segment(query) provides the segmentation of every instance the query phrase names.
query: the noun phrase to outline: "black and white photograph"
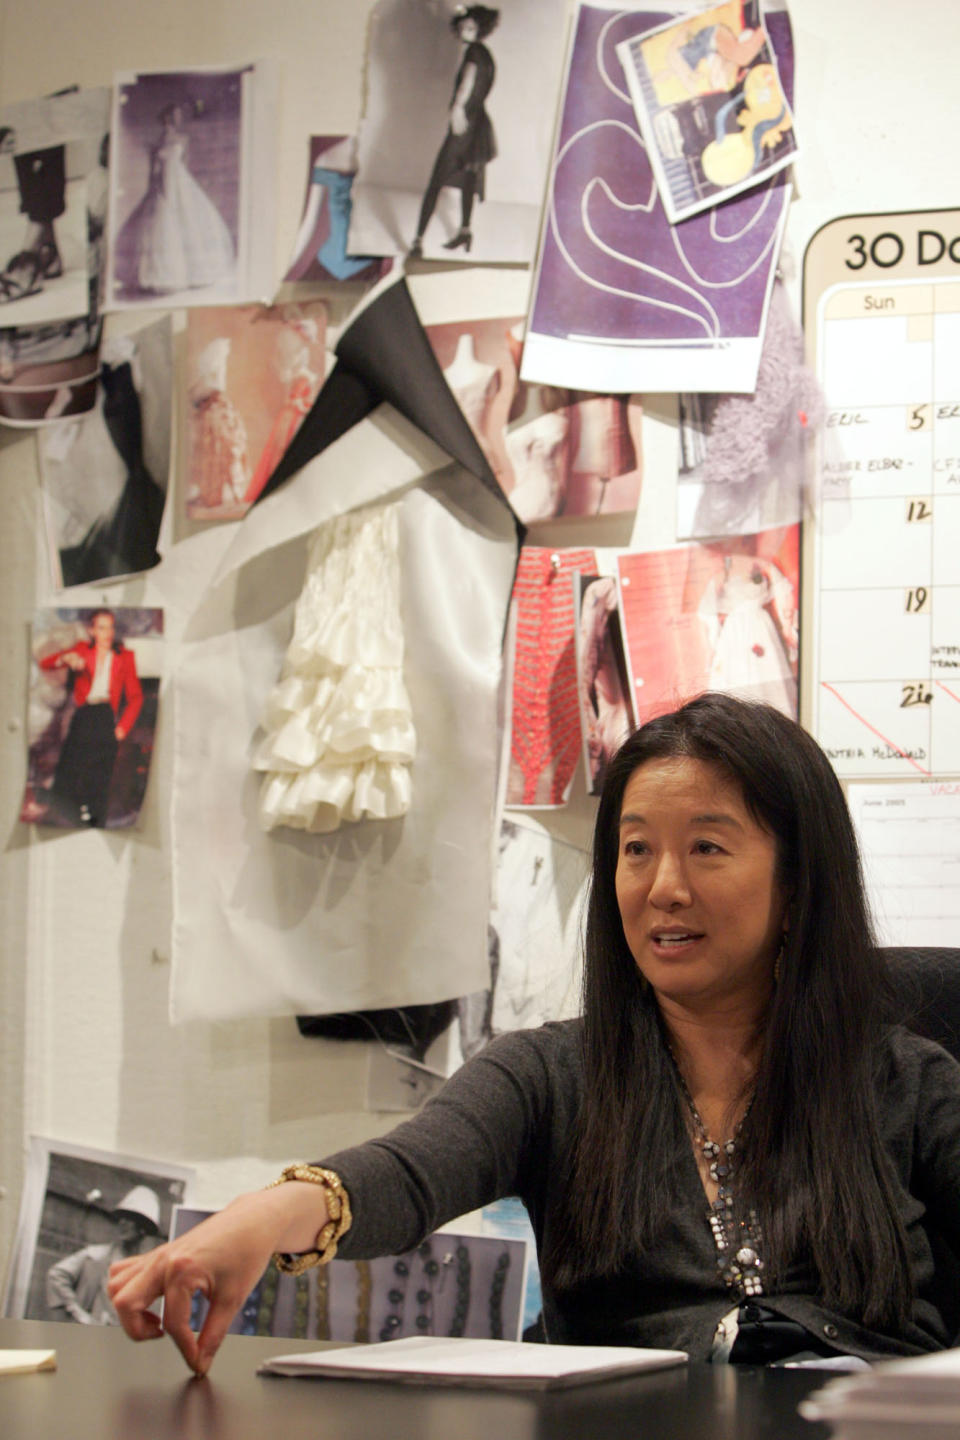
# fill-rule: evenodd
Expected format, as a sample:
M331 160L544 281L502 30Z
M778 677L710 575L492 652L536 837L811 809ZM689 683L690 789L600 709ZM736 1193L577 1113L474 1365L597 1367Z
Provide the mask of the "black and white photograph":
M365 111L359 134L358 172L354 185L348 252L465 261L531 263L535 248L564 48L567 9L562 0L514 0L509 6L454 5L435 0L380 0L371 19Z
M232 69L204 69L119 75L115 87L110 205L110 235L105 309L203 304L252 298L274 282L260 271L264 241L253 234L253 215L260 215L273 247L271 189L260 155L271 132L269 86L258 65Z
M107 1271L115 1261L147 1251L169 1239L174 1205L187 1201L194 1174L192 1168L83 1147L32 1135L4 1307L5 1317L95 1325L119 1324L106 1290Z
M272 1262L235 1315L227 1333L362 1343L389 1341L422 1334L501 1339L521 1339L528 1253L527 1240L440 1230L427 1238L415 1250L371 1260L348 1261L338 1258L297 1276L282 1273ZM175 1210L172 1237L185 1234L212 1212L184 1206ZM193 1298L190 1327L198 1331L204 1323L208 1305L199 1291Z
M28 763L20 820L64 829L127 828L137 824L146 789L154 746L163 651L163 611L151 607L97 607L38 611L33 626L33 661L27 719Z
M370 1112L414 1113L441 1088L446 1078L459 1066L460 1060L456 1049L455 1028L451 1020L444 1024L440 1032L420 1036L410 1027L410 1036L401 1040L384 1040L374 1033L370 1038L376 1042L368 1045L366 1107Z
M572 1016L578 1012L581 977L578 947L589 861L583 848L549 833L525 816L512 814L500 823L494 897L487 926L489 982L485 988L461 997L452 1004L451 1022L446 1026L440 1005L432 1029L417 1035L411 1025L407 1043L384 1040L371 1025L368 1065L367 1106L371 1111L413 1112L421 1106L462 1063L473 1058L498 1035Z
M110 93L109 89L71 90L45 98L0 107L0 324L5 328L43 326L95 313L98 276L98 239L102 235L106 201L106 173L109 151ZM9 342L0 345L0 386L11 381L11 358Z
M552 834L524 816L513 814L501 821L495 895L488 931L491 965L489 1029L460 1012L460 1045L465 1059L476 1053L486 1040L500 1034L542 1024L549 1019L570 1018L579 1011L581 973L578 947L589 861L585 851L577 844Z
M58 589L147 571L159 562L158 542L167 492L170 455L172 380L171 322L167 317L129 335L111 337L103 343L98 403L91 413L42 430L39 439L42 490L52 582Z
M97 402L102 323L96 314L40 326L25 326L0 329L0 423L15 428L48 425L63 418L89 413Z
M513 815L500 821L495 895L487 930L490 971L489 987L457 1000L457 1020L451 1036L451 1070L478 1054L495 1036L559 1019L570 1018L578 1012L581 978L578 945L589 862L585 852L576 845L551 834L525 817Z
M102 325L100 316L109 180L111 90L105 88L65 93L46 101L4 107L7 124L0 123L0 176L4 175L4 149L13 155L20 193L27 175L14 151L18 142L45 146L32 157L47 156L37 171L37 182L57 169L56 194L35 202L21 195L22 247L9 259L0 280L0 423L14 427L44 426L66 417L89 413L97 402ZM64 236L64 217L57 213L79 184L85 193L84 271L76 261L77 252ZM68 293L73 299L65 318L25 324L22 319L46 290L45 306ZM60 196L58 152L62 152L64 189ZM62 134L73 136L57 146L48 143ZM64 272L64 252L73 268Z

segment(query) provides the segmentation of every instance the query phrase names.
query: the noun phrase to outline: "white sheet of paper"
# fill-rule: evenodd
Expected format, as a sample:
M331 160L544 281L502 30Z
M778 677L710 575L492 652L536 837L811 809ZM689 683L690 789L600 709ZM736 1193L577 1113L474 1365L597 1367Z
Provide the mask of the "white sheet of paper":
M52 1349L45 1350L27 1349L0 1349L0 1375L26 1374L56 1369L56 1351Z
M260 1367L260 1372L300 1377L390 1379L416 1383L469 1385L511 1388L544 1388L582 1383L613 1375L668 1367L685 1363L688 1355L680 1351L597 1346L533 1345L515 1341L416 1336L384 1343L273 1358Z
M960 1348L939 1353L927 1354L877 1365L865 1373L833 1381L804 1400L798 1408L805 1419L826 1421L836 1427L835 1434L863 1434L903 1437L922 1435L927 1440L956 1435L960 1419Z
M173 918L171 1008L177 1019L225 1019L254 1014L316 1014L425 1003L483 988L489 976L486 936L491 861L488 829L495 785L495 709L504 615L516 558L514 525L504 505L463 471L448 472L445 454L410 423L385 405L308 464L297 479L257 505L235 531L217 576L202 593L175 665L175 754L172 793ZM302 582L303 560L296 547L321 522L359 504L402 497L403 578L407 683L417 719L416 802L401 824L364 821L324 837L281 828L266 835L255 820L259 780L250 769L250 744L292 633L293 604Z
M960 781L891 784L850 783L847 800L860 841L868 893L882 945L953 946L960 931Z

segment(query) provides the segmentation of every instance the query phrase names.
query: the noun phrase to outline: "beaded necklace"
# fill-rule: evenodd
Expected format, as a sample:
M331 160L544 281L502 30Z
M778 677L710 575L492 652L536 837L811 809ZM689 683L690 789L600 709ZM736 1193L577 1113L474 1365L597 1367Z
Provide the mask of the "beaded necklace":
M697 1143L708 1164L708 1173L717 1185L717 1197L710 1205L709 1222L717 1254L717 1268L725 1283L738 1298L754 1298L763 1294L761 1246L763 1242L762 1230L754 1207L737 1217L733 1182L737 1168L736 1162L739 1137L752 1107L754 1095L750 1100L731 1137L721 1144L710 1139L675 1058L671 1053L678 1084L690 1114Z

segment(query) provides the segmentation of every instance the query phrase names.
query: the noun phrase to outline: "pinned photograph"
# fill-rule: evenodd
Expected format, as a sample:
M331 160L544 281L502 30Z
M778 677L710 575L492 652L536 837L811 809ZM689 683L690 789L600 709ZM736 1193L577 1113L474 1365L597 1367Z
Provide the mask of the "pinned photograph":
M0 329L0 423L13 427L35 427L90 412L97 402L102 324L97 315L89 315L41 326L25 326Z
M552 1020L572 1018L580 1013L581 967L580 937L590 856L578 846L546 832L533 818L517 813L501 820L494 896L488 928L490 979L489 987L457 1001L456 1037L462 1061L474 1057L496 1036L519 1029L535 1027Z
M520 1339L529 1245L525 1238L468 1234L443 1230L428 1237L415 1250L371 1260L349 1261L338 1257L297 1277L280 1272L272 1261L230 1324L228 1333L363 1344L417 1336L438 1335L501 1339ZM213 1212L178 1206L174 1217L173 1238L186 1233ZM198 1331L207 1315L207 1302L198 1291L193 1298L190 1327Z
M580 3L574 15L521 368L523 379L554 385L570 385L613 393L749 392L754 389L790 190L784 169L752 183L751 189L676 224L669 219L617 54L619 44L662 22L663 15ZM775 40L780 78L788 95L792 87L793 40L785 9L764 10L766 32ZM747 0L742 13L756 10L755 0Z
M70 90L60 95L0 107L0 326L29 327L86 316L96 308L97 232L102 233L108 148L110 91L104 89Z
M629 681L621 629L618 586L615 576L597 576L575 572L573 577L575 613L577 617L576 646L577 677L580 700L584 763L588 794L600 795L606 769L618 749L634 728Z
M326 307L321 300L273 307L258 306L202 308L189 311L187 325L186 398L186 514L194 520L220 520L240 517L258 497L292 441L321 388L325 372Z
M709 543L680 545L659 551L618 555L618 569L627 657L637 723L641 725L706 690L726 691L773 706L796 719L799 635L799 525L794 525Z
M526 545L520 553L513 592L516 626L511 698L510 751L504 804L511 807L552 808L566 804L581 751L580 713L574 649L575 621L572 575L576 571L597 574L596 553L591 549L552 550Z
M53 581L57 589L141 572L159 564L158 540L166 499L170 454L172 379L171 322L166 318L130 335L112 337L103 344L98 404L91 413L41 431L39 442L42 493Z
M793 162L797 149L792 114L779 78L776 61L763 21L759 0L728 0L722 4L643 31L616 46L666 213L673 224L753 186Z
M518 518L527 524L566 515L587 516L636 510L642 478L642 405L641 396L601 395L521 381L523 318L511 317L427 325L426 332L446 380Z
M108 188L110 89L74 90L45 100L22 102L0 109L0 233L13 205L19 207L7 243L15 246L0 274L0 423L15 426L36 426L91 410L96 402L101 330L99 307Z
M513 0L509 6L455 5L432 0L379 0L371 18L365 110L359 133L358 173L354 186L349 252L466 261L530 263L534 253L562 58L566 19L564 0Z
M266 92L264 66L253 65L229 70L204 69L119 75L115 87L110 206L110 238L105 306L109 309L149 306L169 307L243 300L272 288L273 274L263 270L266 217L272 222L272 178L260 161L265 140L272 135L272 95Z
M642 480L642 401L640 395L597 394L519 381L505 440L513 474L509 500L520 519L527 523L568 515L587 517L634 511L639 503Z
M821 428L825 410L824 396L814 373L805 365L803 335L793 316L783 285L778 282L773 289L755 390L750 395L678 395L678 430L677 539L738 535L799 522L808 470L808 444Z
M33 660L28 707L28 770L20 820L63 828L124 828L137 824L148 778L154 743L163 648L163 613L159 609L98 607L41 611L35 618L33 630Z
M106 1290L109 1268L115 1261L153 1249L170 1237L174 1207L188 1198L194 1170L181 1166L92 1149L34 1136L31 1140L4 1308L5 1317L111 1326L120 1323Z
M377 256L353 255L348 252L348 233L352 208L352 187L357 165L356 139L352 136L311 136L306 193L303 212L294 248L294 257L283 279L288 283L375 282L391 269L392 261Z
M46 100L5 107L1 114L7 118L0 149L13 153L19 135L33 136L29 143L45 145L59 133L73 135L60 146L48 146L47 153L63 150L64 192L46 200L24 207L26 251L16 253L0 285L0 423L15 426L38 426L91 411L97 402L101 331L100 302L103 279L108 192L110 89L71 92ZM29 283L34 295L63 293L64 276L53 274L62 263L60 203L67 211L70 177L82 174L85 193L85 285L82 289L82 310L69 318L32 324L11 321L26 312L19 302L26 265L52 272ZM0 152L0 178L4 172L4 156Z

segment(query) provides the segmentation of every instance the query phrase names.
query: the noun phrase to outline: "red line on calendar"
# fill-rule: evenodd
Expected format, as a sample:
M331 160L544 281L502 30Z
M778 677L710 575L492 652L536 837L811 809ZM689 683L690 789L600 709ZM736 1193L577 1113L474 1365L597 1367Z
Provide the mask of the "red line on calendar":
M893 751L912 765L922 774L929 777L931 773L922 766L908 753L887 737L860 714L849 703L829 682L822 681L822 688L828 691L861 723Z
M960 695L955 694L951 689L940 680L936 680L935 684L947 694L956 702L960 704Z

